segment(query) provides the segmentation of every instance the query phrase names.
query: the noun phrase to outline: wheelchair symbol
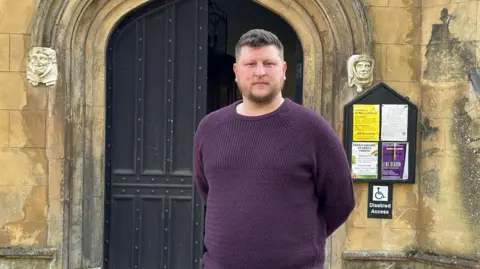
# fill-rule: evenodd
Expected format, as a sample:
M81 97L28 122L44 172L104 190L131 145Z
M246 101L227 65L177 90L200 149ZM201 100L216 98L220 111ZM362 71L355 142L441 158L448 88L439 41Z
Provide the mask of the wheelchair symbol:
M374 186L374 190L376 189L375 193L373 195L372 200L375 201L388 201L388 187L386 186Z

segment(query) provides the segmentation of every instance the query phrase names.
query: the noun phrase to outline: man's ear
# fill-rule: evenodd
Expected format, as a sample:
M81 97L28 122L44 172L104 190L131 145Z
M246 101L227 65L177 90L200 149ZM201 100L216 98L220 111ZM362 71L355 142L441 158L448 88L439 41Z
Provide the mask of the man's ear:
M233 66L233 70L235 74L235 81L237 81L237 68L238 68L236 63L234 63Z
M287 64L288 63L284 62L283 66L284 80L286 80L286 76Z

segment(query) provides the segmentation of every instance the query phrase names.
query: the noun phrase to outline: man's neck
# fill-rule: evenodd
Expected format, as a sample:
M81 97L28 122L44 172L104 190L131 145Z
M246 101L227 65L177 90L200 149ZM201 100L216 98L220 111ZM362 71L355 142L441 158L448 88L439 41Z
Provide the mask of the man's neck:
M267 114L272 112L279 108L283 103L284 102L284 98L279 94L278 96L273 99L271 103L265 104L259 104L251 101L246 98L243 98L243 102L238 105L236 109L237 113L238 113L244 116L259 116Z

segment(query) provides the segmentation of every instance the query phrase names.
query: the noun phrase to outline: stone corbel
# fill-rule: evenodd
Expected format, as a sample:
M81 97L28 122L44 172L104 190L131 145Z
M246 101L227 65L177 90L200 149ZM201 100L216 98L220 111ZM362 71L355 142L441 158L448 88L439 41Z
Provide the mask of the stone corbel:
M37 86L42 83L48 86L55 85L58 75L57 59L55 50L47 47L32 47L28 53L27 64L27 79L30 84L34 86Z
M364 54L356 54L351 56L348 60L347 64L348 72L348 85L351 87L356 87L357 93L361 93L364 89L372 85L373 81L374 59L370 55Z

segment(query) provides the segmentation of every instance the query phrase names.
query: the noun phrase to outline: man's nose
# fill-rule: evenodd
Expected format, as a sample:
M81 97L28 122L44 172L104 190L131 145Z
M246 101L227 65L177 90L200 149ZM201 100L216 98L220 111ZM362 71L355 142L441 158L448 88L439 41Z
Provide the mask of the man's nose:
M260 76L261 76L265 75L265 69L263 65L264 64L258 64L255 70L255 75Z

